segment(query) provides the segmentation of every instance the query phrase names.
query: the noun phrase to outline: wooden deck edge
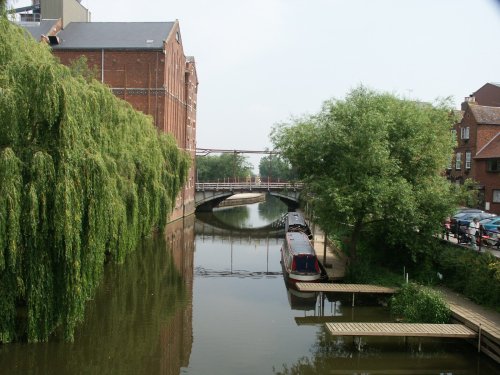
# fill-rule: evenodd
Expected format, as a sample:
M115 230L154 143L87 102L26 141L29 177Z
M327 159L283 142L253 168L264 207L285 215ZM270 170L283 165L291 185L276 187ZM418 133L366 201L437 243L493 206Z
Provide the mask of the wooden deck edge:
M379 331L371 330L363 330L363 325L367 326L371 323L326 323L326 327L332 335L339 336L380 336L403 337L432 337L455 338L476 338L478 334L461 324L445 324L441 325L395 323L377 323L378 327L373 327ZM443 328L439 332L434 329ZM454 333L452 329L458 329ZM416 328L414 330L409 328Z
M460 314L452 311L452 318L459 323L464 325L471 329L475 332L479 333L479 326L477 322L474 322ZM491 323L491 325L481 325L481 335L486 337L490 339L494 343L497 345L500 345L500 337L492 332L491 333L490 328L495 327L494 323Z
M392 294L396 293L398 289L396 288L385 287L376 285L362 284L343 284L321 283L307 283L299 282L295 284L299 291L321 292L332 293L356 293L379 294ZM337 286L342 288L337 289Z

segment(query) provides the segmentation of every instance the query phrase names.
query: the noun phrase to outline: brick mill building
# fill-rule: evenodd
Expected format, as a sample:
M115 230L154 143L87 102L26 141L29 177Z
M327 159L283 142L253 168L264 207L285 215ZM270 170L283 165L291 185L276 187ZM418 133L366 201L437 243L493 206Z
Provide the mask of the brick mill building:
M150 116L158 130L172 134L176 139L178 147L189 152L193 161L185 187L176 200L174 209L170 217L170 222L193 213L195 209L194 168L196 141L196 114L198 81L194 57L185 57L179 24L177 20L170 22L90 22L90 13L76 0L42 0L36 3L29 13L21 14L21 24L37 39L47 42L51 47L54 55L58 57L63 64L68 65L82 56L86 57L88 66L96 72L96 78L108 86L116 96L128 102L136 109ZM35 20L39 12L38 22L25 22Z
M462 183L469 178L475 181L479 188L479 204L481 208L500 215L500 84L487 83L464 100L462 104L460 122L454 126L453 131L457 140L457 145L454 151L454 156L447 172L448 178L453 182Z

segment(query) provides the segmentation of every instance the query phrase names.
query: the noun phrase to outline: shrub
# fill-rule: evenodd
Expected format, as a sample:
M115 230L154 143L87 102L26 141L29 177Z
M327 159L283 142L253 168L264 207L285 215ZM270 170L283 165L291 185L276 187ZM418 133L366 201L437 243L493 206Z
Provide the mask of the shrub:
M414 283L403 284L403 286L400 291L391 298L391 312L405 322L414 323L448 323L451 315L451 311L441 296L439 292L433 290Z
M437 268L439 272L443 275L443 283L448 287L464 295L477 303L495 308L500 310L500 259L488 253L478 253L466 248L462 248L457 246L444 245L436 258Z

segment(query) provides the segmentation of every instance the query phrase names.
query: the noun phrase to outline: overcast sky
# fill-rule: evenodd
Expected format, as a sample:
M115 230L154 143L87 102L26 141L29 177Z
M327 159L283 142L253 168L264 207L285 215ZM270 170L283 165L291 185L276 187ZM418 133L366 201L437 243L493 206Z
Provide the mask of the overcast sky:
M362 84L376 90L390 92L403 97L432 102L437 98L451 96L457 109L462 99L488 82L500 82L500 1L496 0L200 0L167 0L123 1L81 0L82 5L91 11L93 21L179 21L185 54L195 56L199 81L197 124L197 147L257 150L272 147L268 137L273 124L289 120L293 116L318 112L324 100L343 97L352 89Z

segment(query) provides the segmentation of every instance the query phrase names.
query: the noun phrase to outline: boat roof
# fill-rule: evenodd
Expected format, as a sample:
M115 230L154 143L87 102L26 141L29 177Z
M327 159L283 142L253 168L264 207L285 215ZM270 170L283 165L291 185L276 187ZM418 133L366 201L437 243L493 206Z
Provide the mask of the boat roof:
M287 216L288 224L289 226L294 225L306 226L305 220L301 213L294 212L289 212Z
M305 254L308 255L316 255L307 235L301 232L286 232L286 241L288 242L290 251L293 255Z

